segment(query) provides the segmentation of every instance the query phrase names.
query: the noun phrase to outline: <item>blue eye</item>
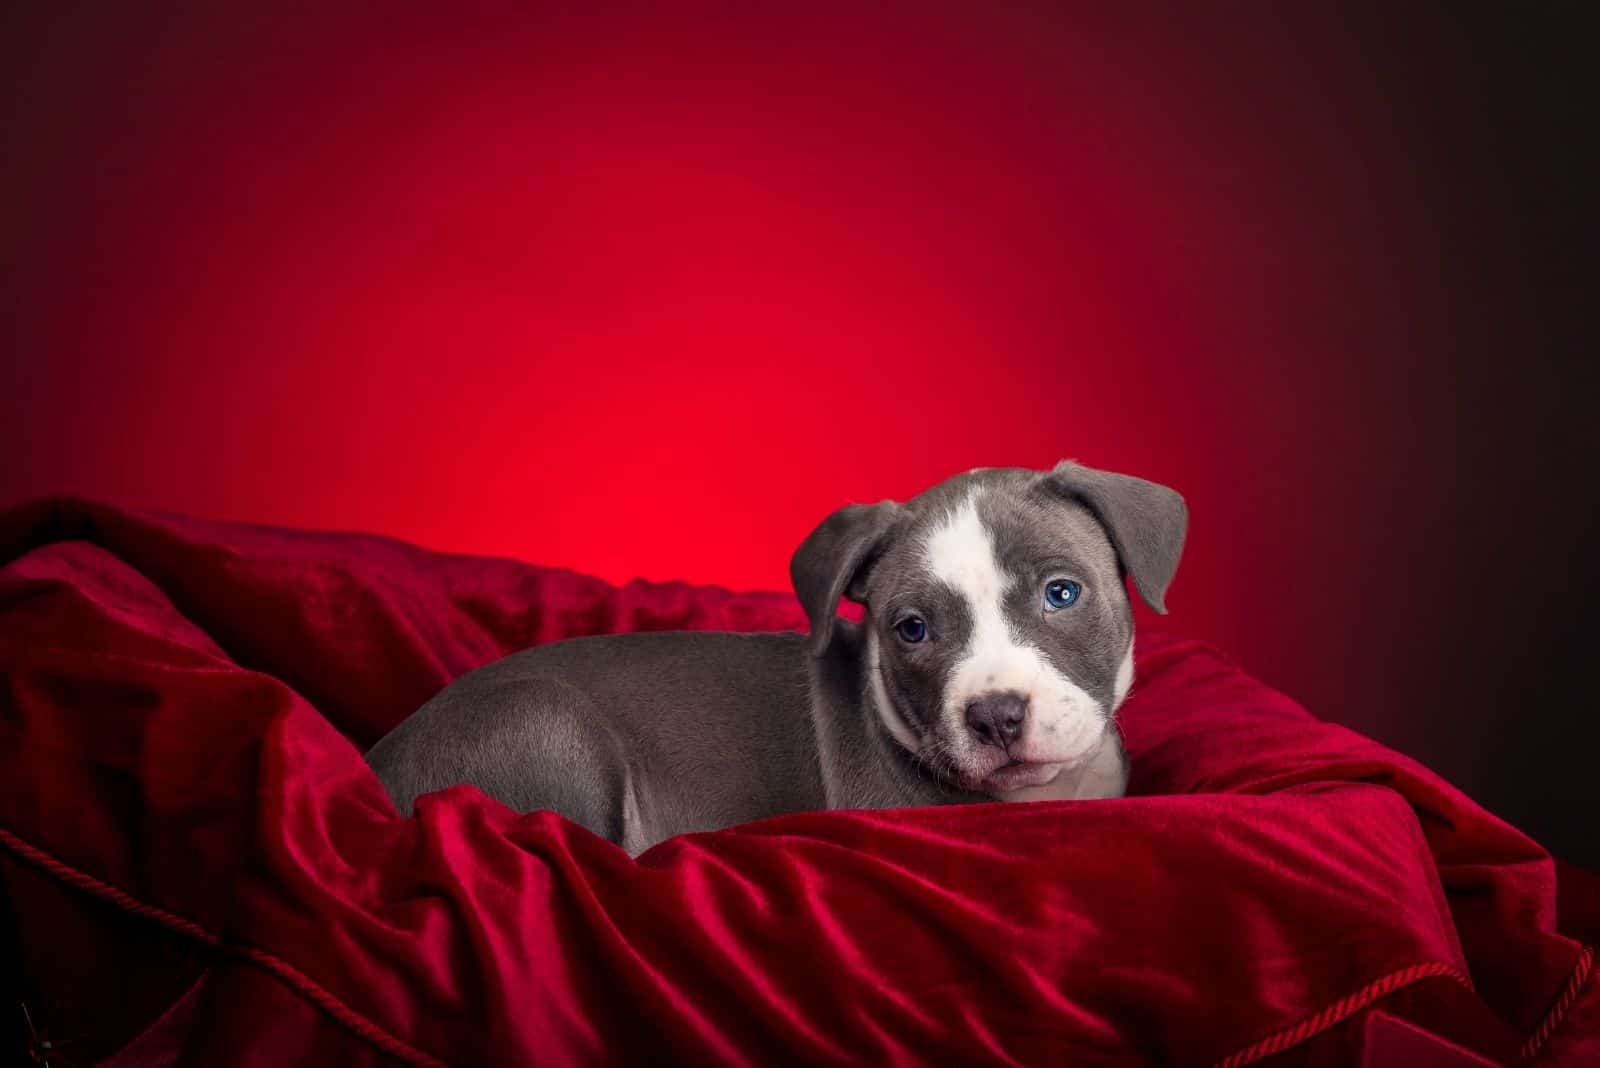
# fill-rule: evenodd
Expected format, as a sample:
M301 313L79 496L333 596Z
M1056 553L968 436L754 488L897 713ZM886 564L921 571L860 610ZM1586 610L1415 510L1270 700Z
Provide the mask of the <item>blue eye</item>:
M1046 586L1044 595L1046 611L1055 611L1069 607L1077 601L1081 591L1081 587L1079 583L1069 580L1055 580Z
M921 618L913 616L907 618L896 625L896 632L901 639L909 643L919 643L925 640L927 636L927 625Z

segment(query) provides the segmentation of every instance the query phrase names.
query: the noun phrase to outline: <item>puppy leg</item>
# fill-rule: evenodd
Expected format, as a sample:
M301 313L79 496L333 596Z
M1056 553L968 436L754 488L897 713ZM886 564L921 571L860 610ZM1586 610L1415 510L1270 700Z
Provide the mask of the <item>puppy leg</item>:
M416 712L368 753L367 758L401 813L409 814L417 796L461 783L474 785L487 795L522 812L549 808L620 845L623 840L623 802L626 785L626 764L619 746L585 695L561 681L534 678L451 686Z

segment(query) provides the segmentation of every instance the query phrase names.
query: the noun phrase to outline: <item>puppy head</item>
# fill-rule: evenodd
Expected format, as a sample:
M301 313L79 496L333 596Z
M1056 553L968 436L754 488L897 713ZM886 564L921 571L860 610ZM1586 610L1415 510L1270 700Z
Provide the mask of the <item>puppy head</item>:
M1181 552L1187 511L1178 493L1153 483L1064 462L1049 472L984 468L953 478L902 504L852 505L833 514L801 545L790 566L796 589L812 620L812 650L820 656L832 641L837 603L842 596L864 605L866 700L893 738L927 767L965 789L1006 796L1044 786L1097 753L1132 682L1132 614L1123 578L1130 575L1144 600L1160 613Z

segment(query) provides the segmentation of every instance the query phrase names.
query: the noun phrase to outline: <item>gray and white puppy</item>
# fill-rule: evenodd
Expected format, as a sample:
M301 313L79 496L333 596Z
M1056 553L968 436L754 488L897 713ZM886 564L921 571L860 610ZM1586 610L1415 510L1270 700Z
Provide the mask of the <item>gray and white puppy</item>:
M366 756L399 810L409 813L418 795L467 782L518 810L553 809L636 854L666 838L795 811L976 801L1112 797L1124 792L1128 762L1113 718L1133 681L1133 618L1123 576L1130 575L1143 599L1159 613L1181 553L1188 514L1178 493L1148 481L1063 462L1052 470L980 469L959 475L907 501L847 506L829 516L802 544L790 561L793 586L811 621L811 634L645 633L573 639L516 653L457 679L380 741ZM841 597L865 606L860 625L836 616Z

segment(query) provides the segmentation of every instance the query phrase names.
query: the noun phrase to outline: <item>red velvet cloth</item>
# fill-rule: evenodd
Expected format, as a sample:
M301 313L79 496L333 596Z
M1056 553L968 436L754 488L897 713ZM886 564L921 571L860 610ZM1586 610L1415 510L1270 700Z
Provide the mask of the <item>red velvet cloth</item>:
M567 636L634 629L803 627L792 597L638 582L619 589L562 570L427 552L376 536L306 533L144 514L74 501L48 501L0 513L0 873L21 923L23 962L57 1033L129 1064L439 1063L1047 1063L1358 1062L1377 1012L1497 1061L1532 1052L1558 1063L1600 1062L1600 994L1574 917L1595 917L1592 884L1574 872L1558 915L1556 866L1536 844L1409 759L1312 716L1203 645L1148 630L1139 637L1138 682L1123 712L1136 796L1109 801L802 814L667 842L637 859L548 812L520 816L462 786L422 800L416 819L398 818L360 751L457 674L519 648Z

